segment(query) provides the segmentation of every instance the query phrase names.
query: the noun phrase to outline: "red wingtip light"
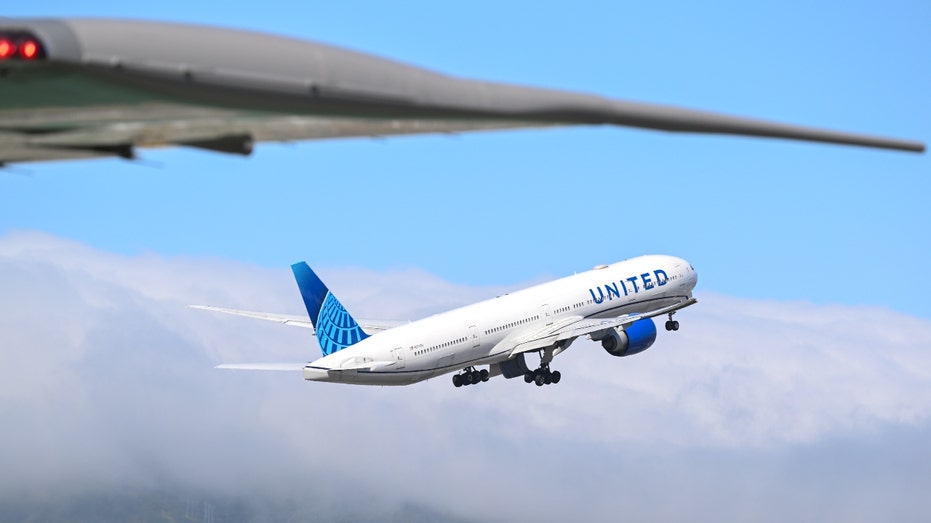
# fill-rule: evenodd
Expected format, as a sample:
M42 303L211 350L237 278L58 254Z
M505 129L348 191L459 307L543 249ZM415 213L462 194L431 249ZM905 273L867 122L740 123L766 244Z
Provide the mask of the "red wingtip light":
M4 60L12 57L16 50L15 44L11 41L7 39L0 39L0 60Z
M19 52L21 56L25 59L29 60L33 59L37 57L39 53L39 47L37 43L33 40L26 40L20 44L19 48Z

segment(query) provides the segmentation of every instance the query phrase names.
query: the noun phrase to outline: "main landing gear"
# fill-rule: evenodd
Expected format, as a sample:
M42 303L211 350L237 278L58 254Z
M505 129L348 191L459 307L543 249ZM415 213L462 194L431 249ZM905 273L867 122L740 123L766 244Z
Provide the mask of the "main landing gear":
M486 382L489 378L489 371L485 369L477 370L473 367L470 367L463 370L461 373L453 375L452 380L455 387L460 387L466 385L476 384L480 382Z
M669 312L669 319L665 323L665 329L668 331L677 331L679 328L679 322L672 319L674 312Z
M540 386L559 383L562 374L558 371L551 371L548 363L541 363L541 367L533 371L530 371L524 374L524 379L525 383L534 383L538 386Z
M554 349L558 348L562 350L566 347L564 346L546 348L540 351L541 362L540 367L535 370L526 372L524 378L525 383L533 383L540 387L544 385L554 384L559 382L562 374L558 371L551 371L549 365L555 355Z

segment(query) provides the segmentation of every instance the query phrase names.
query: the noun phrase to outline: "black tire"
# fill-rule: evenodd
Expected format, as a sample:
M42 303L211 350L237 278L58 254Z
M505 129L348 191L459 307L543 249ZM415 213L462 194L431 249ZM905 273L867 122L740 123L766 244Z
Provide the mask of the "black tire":
M542 387L545 383L545 378L542 374L537 374L535 377L534 382L538 387Z
M674 331L678 331L679 329L679 322L677 321L673 321L672 324L672 330Z
M452 376L452 381L455 387L461 387L463 384L461 377L458 373Z
M480 372L480 380L483 382L487 382L489 379L489 371L486 369L482 369Z
M559 382L561 378L561 373L558 371L553 371L551 377L551 382L554 384L560 383Z
M524 379L525 383L532 383L534 380L534 375L532 372L528 371L528 372L524 374Z

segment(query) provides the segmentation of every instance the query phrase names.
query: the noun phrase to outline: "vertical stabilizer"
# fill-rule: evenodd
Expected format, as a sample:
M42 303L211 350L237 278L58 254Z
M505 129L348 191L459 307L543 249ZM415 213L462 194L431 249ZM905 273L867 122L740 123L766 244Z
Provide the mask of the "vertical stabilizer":
M317 339L324 357L354 344L368 337L358 324L326 286L304 261L292 265L292 270L299 288L310 319L314 326Z

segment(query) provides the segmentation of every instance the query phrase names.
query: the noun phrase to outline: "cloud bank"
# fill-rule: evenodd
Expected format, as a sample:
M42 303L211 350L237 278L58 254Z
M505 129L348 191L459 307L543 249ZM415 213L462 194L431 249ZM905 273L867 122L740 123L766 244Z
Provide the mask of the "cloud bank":
M681 331L662 333L651 350L630 358L611 358L596 343L579 341L553 363L564 375L560 385L540 388L498 378L480 386L455 390L446 377L403 388L373 388L303 382L298 374L217 371L211 367L221 362L302 361L315 358L319 350L306 330L184 308L193 302L286 313L303 312L288 267L268 269L219 260L114 255L39 233L16 233L0 238L0 471L0 493L37 498L130 485L155 488L168 485L230 494L253 492L305 500L322 514L373 513L412 501L465 519L530 520L681 519L699 513L714 514L714 519L918 519L931 508L924 495L931 482L931 322L876 308L744 300L697 290L700 303L680 313ZM505 292L510 288L460 286L415 270L381 272L323 267L318 272L349 309L362 318L412 319Z

